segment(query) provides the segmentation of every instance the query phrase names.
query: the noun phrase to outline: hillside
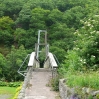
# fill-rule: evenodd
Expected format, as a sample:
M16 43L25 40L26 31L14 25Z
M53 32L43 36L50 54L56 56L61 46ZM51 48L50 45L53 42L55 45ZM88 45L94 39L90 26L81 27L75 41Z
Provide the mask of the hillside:
M65 64L61 67L61 69L63 73L65 69L73 68L75 70L82 70L91 68L92 69L96 70L99 68L98 63L99 65L99 49L98 51L99 45L99 40L98 42L99 36L99 1L97 0L44 0L0 0L0 53L0 79L4 80L13 81L20 80L21 78L22 77L17 74L17 71L20 65L26 56L26 55L31 53L35 48L35 44L37 41L37 36L38 30L47 30L48 34L48 42L50 45L50 51L56 55L58 59L61 64Z

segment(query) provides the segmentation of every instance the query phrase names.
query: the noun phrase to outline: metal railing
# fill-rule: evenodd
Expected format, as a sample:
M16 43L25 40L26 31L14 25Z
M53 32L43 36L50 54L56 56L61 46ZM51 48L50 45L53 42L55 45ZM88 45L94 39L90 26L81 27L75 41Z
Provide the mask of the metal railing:
M54 53L53 55L55 59L58 64L59 67L60 65L59 61L55 54Z
M21 69L26 61L29 56L30 58L30 54L28 54L22 63L20 67L17 72L20 74L25 77L25 74L24 73L28 72L26 70L22 71L21 70Z

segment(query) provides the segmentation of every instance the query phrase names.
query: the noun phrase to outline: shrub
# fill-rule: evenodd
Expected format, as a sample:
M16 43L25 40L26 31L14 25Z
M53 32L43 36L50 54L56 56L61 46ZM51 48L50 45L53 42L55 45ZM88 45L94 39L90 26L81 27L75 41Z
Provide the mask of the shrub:
M68 50L67 54L65 58L66 58L64 62L60 68L59 69L60 75L61 73L64 74L68 72L73 72L78 70L81 71L85 71L86 69L84 65L84 64L86 61L86 60L82 58L77 54L79 53L73 50Z
M0 81L0 86L5 86L12 87L16 87L20 86L21 82L6 82Z
M7 84L9 85L7 86L12 87L16 87L20 86L20 82L11 82Z
M6 82L0 81L0 86L7 86L9 84Z

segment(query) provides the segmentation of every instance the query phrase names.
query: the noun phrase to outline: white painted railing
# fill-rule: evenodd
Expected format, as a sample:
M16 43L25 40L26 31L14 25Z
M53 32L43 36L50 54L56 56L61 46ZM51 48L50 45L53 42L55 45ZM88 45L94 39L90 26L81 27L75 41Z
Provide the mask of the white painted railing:
M28 66L33 66L35 61L35 52L32 52L30 56L30 57L29 61Z
M50 63L52 67L53 68L57 68L58 66L52 53L49 52L48 55L50 62Z

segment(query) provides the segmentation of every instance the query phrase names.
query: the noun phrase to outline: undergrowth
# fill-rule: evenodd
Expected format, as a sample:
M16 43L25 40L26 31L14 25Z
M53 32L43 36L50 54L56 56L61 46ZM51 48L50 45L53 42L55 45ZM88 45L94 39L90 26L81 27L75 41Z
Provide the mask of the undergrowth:
M52 88L52 90L57 91L59 91L59 77L54 78L50 79L49 83L45 86L53 87Z
M21 82L8 82L0 81L0 86L4 87L2 86L12 87L16 87L20 86Z

